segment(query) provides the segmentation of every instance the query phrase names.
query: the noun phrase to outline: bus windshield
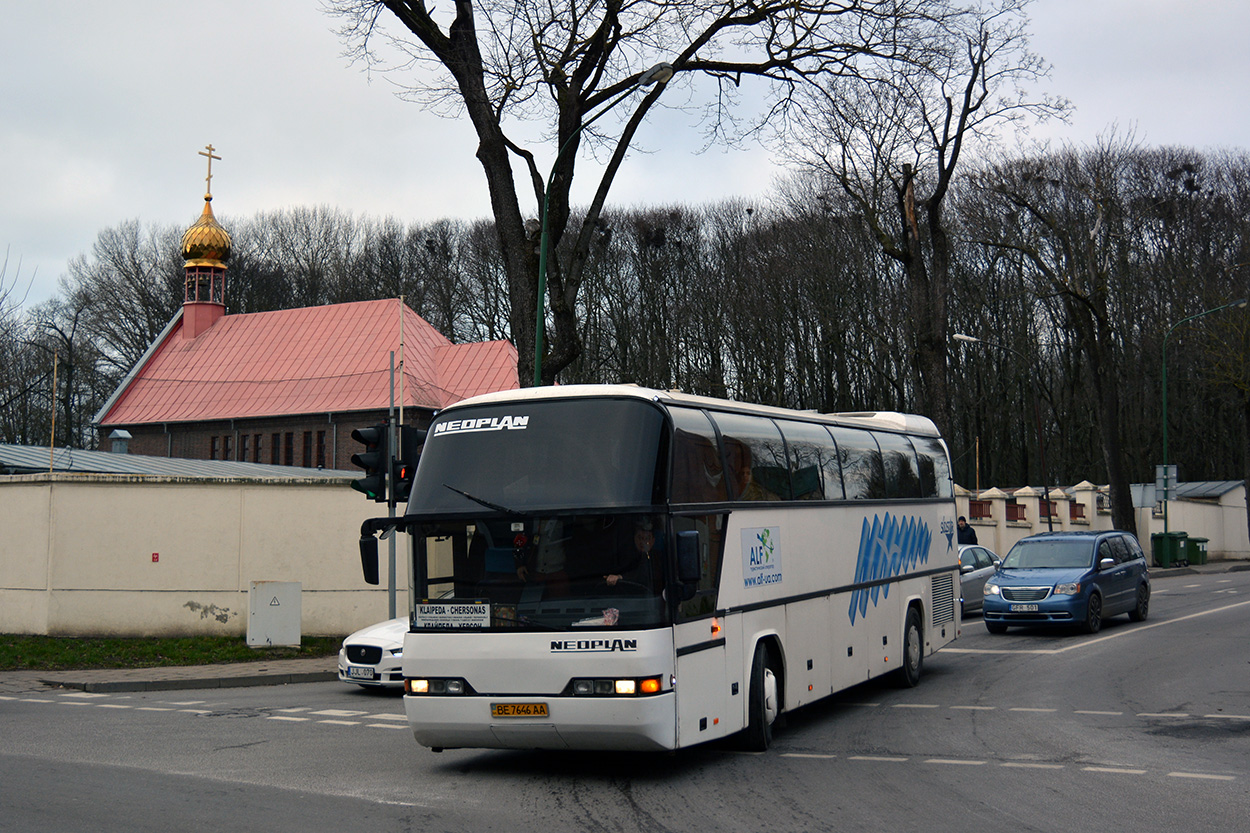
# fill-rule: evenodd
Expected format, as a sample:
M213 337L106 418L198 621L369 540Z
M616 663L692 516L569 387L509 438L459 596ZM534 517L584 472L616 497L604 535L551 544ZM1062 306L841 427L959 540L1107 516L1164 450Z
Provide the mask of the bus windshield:
M410 495L409 514L427 517L470 516L480 514L483 508L513 513L640 508L662 503L665 456L661 451L664 417L660 409L639 399L593 399L585 400L522 401L448 410L432 422Z
M564 630L617 628L632 629L659 626L668 621L665 601L668 537L664 516L641 513L619 514L515 515L423 524L417 543L413 624L417 630L446 629Z

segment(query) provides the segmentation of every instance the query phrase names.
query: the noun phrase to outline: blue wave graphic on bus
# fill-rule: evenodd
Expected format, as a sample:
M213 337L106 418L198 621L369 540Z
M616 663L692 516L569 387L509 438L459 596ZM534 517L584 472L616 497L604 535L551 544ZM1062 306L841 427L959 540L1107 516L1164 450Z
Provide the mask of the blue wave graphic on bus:
M895 577L914 569L917 564L927 562L932 536L929 526L915 517L896 518L887 513L883 517L875 515L870 526L866 517L862 527L854 584L860 584ZM862 618L866 613L870 601L875 608L880 596L888 598L890 583L852 591L849 611L850 623L854 625L857 615Z

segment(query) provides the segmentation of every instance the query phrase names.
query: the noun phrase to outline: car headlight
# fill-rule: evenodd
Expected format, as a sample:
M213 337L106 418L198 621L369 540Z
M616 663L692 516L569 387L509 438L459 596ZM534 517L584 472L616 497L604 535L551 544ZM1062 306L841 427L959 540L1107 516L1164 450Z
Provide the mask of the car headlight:
M984 593L987 595L1000 595L1000 589L998 585L988 583L984 585Z
M1073 582L1071 583L1057 584L1054 589L1054 595L1079 595L1081 588L1080 582Z

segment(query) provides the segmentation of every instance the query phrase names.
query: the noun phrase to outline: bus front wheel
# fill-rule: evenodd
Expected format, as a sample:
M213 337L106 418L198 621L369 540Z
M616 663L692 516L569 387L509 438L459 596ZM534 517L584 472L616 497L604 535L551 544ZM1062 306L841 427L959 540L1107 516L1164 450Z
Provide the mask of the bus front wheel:
M761 642L756 648L752 668L749 690L749 722L744 734L744 747L751 751L766 751L771 744L773 725L779 713L778 688L776 676L769 663L768 649Z

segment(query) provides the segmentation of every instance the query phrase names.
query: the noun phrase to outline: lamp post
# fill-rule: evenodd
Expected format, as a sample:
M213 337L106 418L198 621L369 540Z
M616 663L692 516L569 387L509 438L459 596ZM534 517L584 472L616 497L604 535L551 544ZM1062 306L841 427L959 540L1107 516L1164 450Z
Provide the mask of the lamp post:
M1030 385L1035 421L1035 425L1043 483L1043 499L1045 507L1048 531L1053 532L1053 521L1049 496L1048 477L1040 416L1040 410L1035 385ZM1025 361L1026 365L1031 366L1031 362L1029 358L1019 351L1006 345L985 341L979 338L960 333L952 335L953 340L965 343L974 343L1005 350L1018 356Z
M1161 395L1162 425L1163 459L1163 503L1164 535L1169 533L1168 505L1170 496L1171 479L1169 474L1168 427L1168 410L1167 397L1168 393L1166 352L1168 340L1178 327L1193 320L1231 308L1244 308L1250 303L1250 299L1243 298L1201 312L1182 319L1171 326L1166 333L1162 342Z
M598 112L575 129L559 148L546 183L543 196L539 256L534 365L534 387L541 386L541 374L545 318L546 267L549 244L548 218L549 195L556 170L560 160L572 142L587 127L607 112L638 87L648 87L657 83L664 84L673 76L674 71L671 63L663 62L653 66L639 76L636 82L625 89Z

